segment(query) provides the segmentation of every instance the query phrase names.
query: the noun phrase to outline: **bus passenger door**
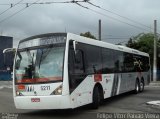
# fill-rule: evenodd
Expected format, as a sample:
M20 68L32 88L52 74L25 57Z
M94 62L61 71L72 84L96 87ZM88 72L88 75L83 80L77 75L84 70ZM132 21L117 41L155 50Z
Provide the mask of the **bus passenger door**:
M84 64L84 55L83 51L77 48L75 53L75 49L73 48L73 44L71 43L74 43L70 41L69 56L69 61L68 65L69 71L69 88L71 96L72 97L76 100L75 102L77 106L84 105L82 104L86 102L82 99L86 99L84 92L85 92L85 87L81 88L80 88L81 86L80 85L82 81L86 78Z

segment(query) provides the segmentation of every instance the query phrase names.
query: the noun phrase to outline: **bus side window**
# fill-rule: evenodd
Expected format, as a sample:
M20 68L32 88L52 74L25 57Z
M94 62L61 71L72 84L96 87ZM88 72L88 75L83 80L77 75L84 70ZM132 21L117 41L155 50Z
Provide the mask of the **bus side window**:
M134 60L133 55L128 53L124 53L124 63L123 61L124 65L124 72L133 72L134 70Z
M84 73L85 72L84 63L84 55L82 50L77 50L77 53L75 55L75 68L77 71L77 73Z
M84 62L84 58L83 51L79 50L78 50L76 55L73 49L70 49L69 54L69 70L70 74L80 74L85 73Z
M70 93L72 93L75 88L83 81L86 76L85 77L85 72L84 57L84 53L81 49L77 48L76 52L76 54L74 50L72 40L69 45L69 54L68 63L69 77L69 81Z

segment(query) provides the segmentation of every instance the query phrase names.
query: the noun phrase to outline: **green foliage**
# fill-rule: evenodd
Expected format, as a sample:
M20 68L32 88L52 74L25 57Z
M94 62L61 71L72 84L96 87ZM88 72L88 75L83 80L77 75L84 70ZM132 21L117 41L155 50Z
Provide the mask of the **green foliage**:
M130 39L126 45L127 46L131 48L133 48L141 51L144 52L151 54L153 53L153 47L154 39L154 35L152 33L149 33L145 34L140 34L136 36L131 39L130 37Z
M128 43L125 45L128 47L139 50L143 52L145 52L149 54L150 55L151 63L153 62L153 50L154 38L154 34L150 33L145 33L147 34L144 33L140 33L142 34L138 34L138 35L134 37L129 39Z
M88 31L89 32L81 33L80 36L83 36L89 38L95 39L97 38L93 35Z

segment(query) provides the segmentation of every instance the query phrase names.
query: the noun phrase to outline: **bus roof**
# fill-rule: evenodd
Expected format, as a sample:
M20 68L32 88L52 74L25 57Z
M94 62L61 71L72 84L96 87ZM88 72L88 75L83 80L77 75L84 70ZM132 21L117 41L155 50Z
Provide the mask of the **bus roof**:
M71 39L76 41L79 42L85 43L88 44L102 47L116 50L126 52L135 54L140 55L146 56L149 57L149 54L144 52L142 52L138 50L130 48L120 45L116 45L102 41L96 40L89 38L88 38L81 36L70 33L67 33L67 37L69 37L66 39Z

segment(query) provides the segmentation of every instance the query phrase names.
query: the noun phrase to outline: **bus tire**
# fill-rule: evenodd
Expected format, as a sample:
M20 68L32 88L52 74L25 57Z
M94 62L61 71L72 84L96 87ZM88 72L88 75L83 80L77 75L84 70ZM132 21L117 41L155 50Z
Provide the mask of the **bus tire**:
M144 90L144 82L143 77L140 82L140 92L143 92Z
M140 84L138 79L136 79L135 88L135 92L134 90L135 94L136 94L140 92Z
M100 90L100 105L103 105L104 101L104 94L103 90L104 89Z
M92 99L93 99L92 105L92 109L98 109L100 102L101 99L98 86L96 86L93 91L93 95Z

